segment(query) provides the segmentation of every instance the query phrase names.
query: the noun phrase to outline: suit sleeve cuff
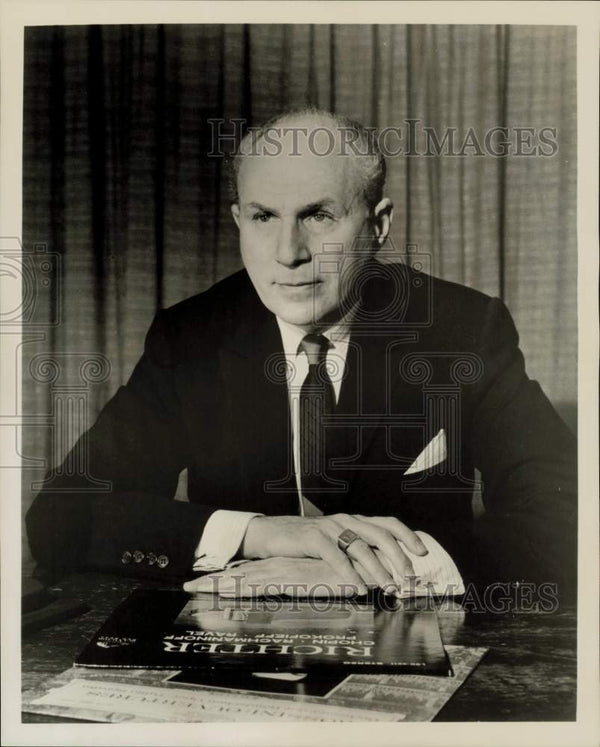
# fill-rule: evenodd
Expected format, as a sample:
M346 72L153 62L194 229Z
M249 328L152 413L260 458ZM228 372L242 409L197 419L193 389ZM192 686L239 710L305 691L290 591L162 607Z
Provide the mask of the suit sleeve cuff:
M196 549L193 570L199 572L208 572L222 570L226 568L232 559L237 553L240 547L251 519L262 514L256 513L225 510L217 510L210 517L205 526L199 543Z
M465 593L462 576L452 558L436 540L428 534L422 531L416 531L428 551L428 555L422 556L414 555L403 546L403 550L410 558L416 575L421 581L416 587L416 595L431 594L445 596L461 595Z

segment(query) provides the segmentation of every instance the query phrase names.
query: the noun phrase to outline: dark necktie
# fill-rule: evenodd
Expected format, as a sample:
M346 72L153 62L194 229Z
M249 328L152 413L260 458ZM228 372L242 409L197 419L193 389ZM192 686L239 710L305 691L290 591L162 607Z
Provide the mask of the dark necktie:
M308 374L301 387L299 404L300 408L300 473L302 493L313 501L314 497L329 484L325 472L326 461L324 417L333 413L335 406L335 395L333 385L326 367L326 355L330 342L323 335L306 335L300 343L301 349L306 353L309 364Z

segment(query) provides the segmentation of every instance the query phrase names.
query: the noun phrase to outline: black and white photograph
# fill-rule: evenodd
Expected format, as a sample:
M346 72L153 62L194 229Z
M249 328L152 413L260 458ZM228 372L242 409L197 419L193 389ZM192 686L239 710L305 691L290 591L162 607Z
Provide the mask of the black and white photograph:
M0 231L3 527L3 650L15 655L6 744L111 744L440 744L596 744L598 676L597 313L598 8L590 3L540 3L520 19L511 3L149 3L17 3L2 3L3 200ZM456 5L456 20L441 7Z

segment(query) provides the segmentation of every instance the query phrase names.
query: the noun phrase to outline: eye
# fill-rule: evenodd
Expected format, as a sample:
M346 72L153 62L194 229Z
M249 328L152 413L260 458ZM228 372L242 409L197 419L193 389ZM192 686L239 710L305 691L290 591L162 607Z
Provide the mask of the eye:
M267 223L273 217L272 214L264 212L257 212L259 213L255 213L252 217L252 220L256 222Z
M329 220L332 220L332 216L328 213L323 211L318 211L320 212L316 212L309 216L309 220L311 220L317 223L323 223Z

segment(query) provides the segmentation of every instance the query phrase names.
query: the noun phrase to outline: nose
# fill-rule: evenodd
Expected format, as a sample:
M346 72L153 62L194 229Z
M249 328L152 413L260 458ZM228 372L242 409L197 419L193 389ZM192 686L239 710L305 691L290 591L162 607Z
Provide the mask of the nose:
M311 254L300 226L294 220L282 221L277 243L276 252L276 261L281 265L292 268L311 260Z

